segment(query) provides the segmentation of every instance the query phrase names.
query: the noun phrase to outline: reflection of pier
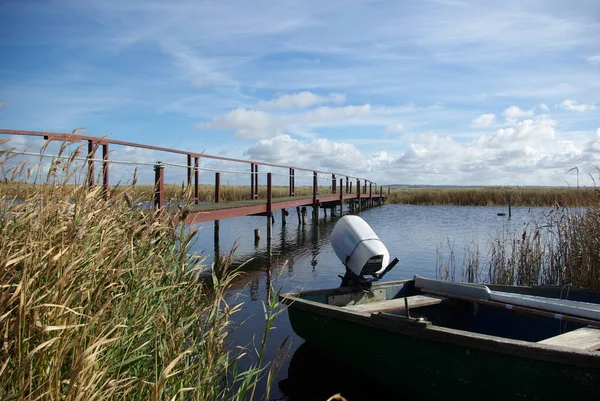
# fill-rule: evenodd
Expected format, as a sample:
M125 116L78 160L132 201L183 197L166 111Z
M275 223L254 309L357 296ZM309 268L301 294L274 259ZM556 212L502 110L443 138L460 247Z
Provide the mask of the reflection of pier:
M240 289L248 285L251 299L256 300L260 298L266 298L267 293L262 291L270 286L271 276L276 276L280 273L290 274L294 272L295 265L298 259L309 260L309 266L313 271L317 271L318 257L324 247L328 246L330 234L337 219L333 217L321 218L320 224L283 226L280 233L271 240L266 242L266 246L260 247L256 243L254 251L236 257L237 263L244 263L244 274L233 285L232 289ZM219 254L220 248L215 241L215 256ZM246 263L247 259L251 261Z

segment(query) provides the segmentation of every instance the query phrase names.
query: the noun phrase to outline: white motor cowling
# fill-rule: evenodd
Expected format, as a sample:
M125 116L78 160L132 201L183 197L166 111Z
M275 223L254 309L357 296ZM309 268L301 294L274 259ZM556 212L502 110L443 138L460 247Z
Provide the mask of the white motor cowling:
M341 218L336 224L331 235L331 243L336 254L346 268L357 276L370 275L377 277L383 274L389 264L389 253L386 247L372 229L362 218L352 215L348 215Z

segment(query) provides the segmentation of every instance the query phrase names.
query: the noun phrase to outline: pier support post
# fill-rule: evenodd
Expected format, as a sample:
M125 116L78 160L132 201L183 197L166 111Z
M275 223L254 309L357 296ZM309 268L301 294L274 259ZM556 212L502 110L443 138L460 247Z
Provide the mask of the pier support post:
M356 188L357 190L357 205L356 205L359 211L360 211L361 207L361 190L362 192L361 182L358 178L357 180Z
M289 168L289 196L291 197L295 196L295 175L294 168Z
M187 170L187 184L188 190L191 190L192 185L193 173L192 156L191 154L187 154L187 164L186 162Z
M258 229L254 229L254 243L255 247L258 246L260 239L260 229L256 228Z
M290 215L288 214L290 213L285 210L286 209L282 209L282 226L285 226L286 224L286 216Z
M298 224L301 225L302 223L300 211L300 207L296 207L296 209L298 220Z
M164 166L162 162L158 161L154 166L155 173L154 204L154 209L161 209L164 205Z
M105 199L108 199L109 193L109 150L108 143L102 144L103 154L102 171L103 177L103 181L104 193Z
M306 207L302 207L301 210L302 225L306 225L307 223L307 211Z
M317 199L318 183L318 178L317 173L315 170L313 173L313 194L312 192L313 200L313 205L317 203Z
M221 199L221 195L220 178L220 172L216 172L215 175L215 192L214 201L215 203L219 203Z
M92 140L88 140L88 164L87 179L89 188L91 189L95 186L94 167L94 163L93 158L94 160L96 146L94 141Z
M336 189L337 182L335 174L332 174L332 193L335 194L336 194L337 187Z
M195 204L199 204L199 157L195 157L194 164L194 192Z

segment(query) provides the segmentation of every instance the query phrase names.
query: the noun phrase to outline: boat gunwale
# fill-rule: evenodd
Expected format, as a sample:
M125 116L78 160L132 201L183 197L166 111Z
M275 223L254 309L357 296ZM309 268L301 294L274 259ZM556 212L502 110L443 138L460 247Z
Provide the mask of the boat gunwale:
M426 322L410 319L400 315L393 315L355 311L336 306L300 298L301 295L319 295L335 292L335 294L352 293L352 289L332 288L324 289L285 293L280 295L281 302L289 307L293 307L321 315L415 337L416 336L428 340L510 355L551 362L572 366L591 367L598 368L600 364L600 351L583 350L564 346L550 345L473 332L459 329L454 329L435 325L430 322ZM372 288L402 285L413 280L401 280L376 284ZM514 286L500 286L505 288ZM393 319L384 318L388 316Z

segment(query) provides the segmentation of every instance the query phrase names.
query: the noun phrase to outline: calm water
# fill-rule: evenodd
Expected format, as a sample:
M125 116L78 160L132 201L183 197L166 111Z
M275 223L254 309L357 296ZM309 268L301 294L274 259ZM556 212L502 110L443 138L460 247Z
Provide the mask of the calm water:
M266 217L242 217L220 221L218 231L219 240L216 246L214 224L202 224L196 248L203 251L209 264L215 252L228 252L237 241L236 261L254 260L246 266L247 273L243 280L239 280L231 292L231 297L245 303L243 310L234 317L239 325L233 336L233 342L238 345L251 345L255 337L258 346L264 326L262 302L266 300L268 287L267 270L271 269L274 287L286 291L337 287L344 269L334 252L328 238L337 218L321 217L319 226L310 223L303 227L298 225L294 210L288 217L286 226L282 227L280 214L276 212L270 260L266 240ZM435 278L438 249L447 260L449 253L448 243L454 248L458 266L461 266L465 245L477 243L482 251L481 257L485 258L488 240L504 230L520 230L526 224L548 212L551 208L513 208L511 221L496 214L508 211L499 207L475 207L384 205L360 213L361 217L370 225L388 248L391 258L398 256L401 262L386 276L386 280L410 279L416 274ZM276 327L269 336L268 358L272 359L283 340L288 337L292 343L271 393L271 400L324 400L338 391L353 401L387 395L373 393L374 389L356 385L362 378L353 377L324 356L316 352L292 331L286 312L277 318ZM262 237L258 244L254 243L254 228L260 228ZM358 342L356 346L369 346ZM288 265L281 268L287 259ZM460 281L460 270L456 278Z

